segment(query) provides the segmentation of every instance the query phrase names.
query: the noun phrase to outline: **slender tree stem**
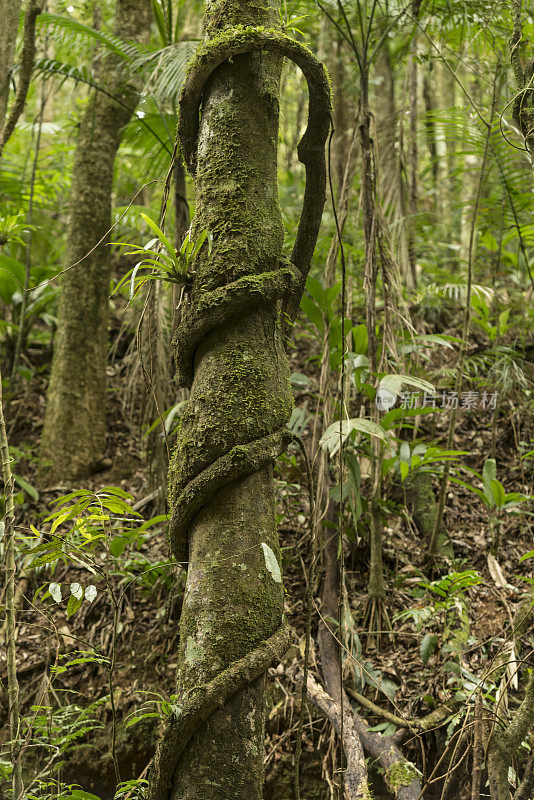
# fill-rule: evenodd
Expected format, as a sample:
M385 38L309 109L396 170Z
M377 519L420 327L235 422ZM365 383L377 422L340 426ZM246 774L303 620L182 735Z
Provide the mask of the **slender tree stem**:
M37 16L41 13L42 9L39 3L34 0L29 0L24 26L23 43L18 87L12 107L0 131L0 159L6 144L13 132L17 122L24 108L33 70L35 55L35 25Z
M30 182L30 187L27 217L28 231L28 240L26 244L24 290L22 296L17 336L11 371L10 390L10 396L13 396L21 350L23 345L26 323L26 318L31 272L31 253L33 237L32 227L35 184L41 139L43 118L46 103L45 90L45 81L42 80L41 97L38 115L37 132Z
M5 499L5 511L3 524L4 530L6 582L6 626L7 648L7 672L11 758L13 770L12 775L13 799L17 800L22 797L23 788L19 738L20 732L19 689L16 666L16 626L15 603L15 582L16 566L15 562L14 499L13 477L11 470L11 462L2 402L2 377L0 372L0 452Z

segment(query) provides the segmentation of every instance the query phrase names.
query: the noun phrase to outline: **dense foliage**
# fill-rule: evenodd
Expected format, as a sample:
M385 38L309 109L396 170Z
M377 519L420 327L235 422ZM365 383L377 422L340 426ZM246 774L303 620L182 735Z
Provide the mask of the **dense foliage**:
M309 710L299 728L301 670L311 621L310 672L351 715L365 752L373 797L529 799L534 795L534 628L532 499L534 474L534 248L532 155L529 144L534 46L534 15L515 0L411 0L282 0L279 25L286 35L305 44L327 65L333 92L332 130L327 145L328 197L299 316L287 342L295 407L288 428L299 438L279 460L275 472L282 564L265 544L266 570L285 587L285 610L295 641L281 665L271 670L265 758L265 798L293 798L295 744L302 740L300 774L303 797L342 798L341 770L351 765L350 743L331 733L334 721L308 691ZM177 108L188 65L202 38L202 3L183 0L151 0L151 28L128 40L116 28L114 1L54 0L37 15L33 72L23 112L0 157L0 363L5 424L0 432L3 466L2 525L5 585L0 674L7 698L0 707L5 730L0 741L0 796L16 797L15 769L21 769L25 798L146 798L148 769L161 721L180 710L174 679L185 572L167 551L167 472L170 451L192 412L174 374L171 340L202 251L212 253L213 232L195 227L195 187L176 150ZM63 473L51 449L40 449L52 366L65 317L58 311L67 280L98 316L86 259L97 246L106 288L105 399L98 410L105 437L83 472ZM89 230L78 263L68 263L74 202L84 203L84 193L70 194L84 136L99 98L128 107L111 163L111 225L99 242ZM292 61L282 65L278 166L279 198L285 233L283 252L289 259L299 222L306 178L296 150L307 123L307 85ZM9 113L23 70L25 3L20 18L15 50L10 70ZM83 313L77 347L93 346L93 314ZM13 729L13 702L10 651L18 672L18 721ZM76 375L60 402L85 395L84 378ZM392 743L399 754L391 768L378 755ZM74 452L84 444L64 435L64 453ZM228 204L238 184L228 179ZM311 574L311 620L306 603Z

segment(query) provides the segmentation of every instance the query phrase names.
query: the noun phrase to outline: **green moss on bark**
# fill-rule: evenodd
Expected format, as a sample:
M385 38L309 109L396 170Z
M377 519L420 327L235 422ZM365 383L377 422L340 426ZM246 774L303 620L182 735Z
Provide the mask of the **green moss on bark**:
M277 191L276 157L280 60L272 55L246 54L221 66L205 88L198 152L196 231L209 230L214 240L209 254L204 247L197 260L190 299L196 308L208 310L213 290L250 275L261 281L263 272L279 270L283 230ZM189 568L180 626L179 693L182 697L240 659L277 630L282 622L283 590L267 569L261 542L266 543L281 562L276 530L272 466L268 466L224 486L198 511L189 529ZM274 302L263 307L251 308L207 332L196 348L190 401L183 418L169 476L171 505L192 479L231 450L268 435L285 425L291 413L292 401L278 304ZM260 677L209 718L189 743L177 768L172 796L177 800L209 800L230 797L240 800L259 800L262 795L265 679ZM211 35L224 24L276 24L275 4L224 2L206 4L206 31Z

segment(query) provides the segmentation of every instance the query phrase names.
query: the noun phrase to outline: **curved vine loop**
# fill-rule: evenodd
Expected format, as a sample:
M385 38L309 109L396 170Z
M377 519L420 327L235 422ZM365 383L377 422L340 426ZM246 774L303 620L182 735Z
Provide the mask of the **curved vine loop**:
M307 126L297 148L299 160L305 165L306 181L302 210L290 261L281 258L279 270L246 276L219 288L199 294L184 309L174 337L175 357L179 386L190 388L194 372L193 359L195 350L201 340L213 329L224 324L237 314L282 302L282 310L291 323L296 317L318 234L326 195L326 171L325 144L331 122L331 98L330 87L325 67L308 48L276 30L240 26L204 42L197 50L189 69L180 97L178 133L185 162L192 175L196 173L197 147L199 128L200 107L206 82L219 66L232 57L253 51L264 50L290 59L301 69L307 81L309 93L309 106ZM280 428L269 436L235 447L190 481L174 488L169 533L169 544L177 561L186 562L188 558L188 527L193 517L215 492L228 482L248 475L276 459L289 443L292 435L284 428Z

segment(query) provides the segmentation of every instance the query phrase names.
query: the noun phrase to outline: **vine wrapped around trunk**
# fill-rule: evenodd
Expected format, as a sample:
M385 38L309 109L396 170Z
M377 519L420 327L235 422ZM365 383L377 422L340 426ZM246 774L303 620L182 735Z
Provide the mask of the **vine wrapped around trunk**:
M223 63L234 56L254 50L265 50L288 57L300 66L307 79L310 95L308 125L298 147L299 158L306 168L306 185L302 211L290 262L279 255L275 269L247 275L192 297L182 316L174 337L179 386L191 388L194 373L193 356L198 345L212 330L249 311L283 302L282 330L296 316L318 233L325 199L326 173L324 146L330 123L330 90L324 67L307 48L277 31L239 26L230 33L217 36L200 47L190 68L180 99L179 134L185 161L192 175L196 174L199 109L205 86L212 73ZM282 412L275 423L276 427L259 445L249 442L224 442L221 449L226 457L210 458L210 452L198 454L207 456L210 472L203 480L197 471L194 479L189 471L175 472L171 487L172 513L169 534L171 548L178 561L187 561L188 523L204 502L225 483L258 470L261 466L273 461L286 448L290 438L284 430L285 420Z
M155 758L150 783L150 800L203 800L231 796L236 800L258 800L262 797L265 671L274 658L280 659L288 646L282 618L283 596L274 510L273 463L293 438L286 426L293 407L284 345L290 323L296 315L318 233L325 197L326 171L324 147L330 124L330 89L324 68L307 48L272 28L244 26L238 22L275 24L278 10L274 0L261 9L251 1L232 4L225 0L212 0L207 10L207 40L200 46L190 67L181 97L179 134L186 163L196 180L197 202L193 238L208 230L213 244L201 247L188 284L188 295L174 339L179 383L192 388L170 469L169 496L171 505L170 546L178 561L190 560L181 621L178 695L183 709L194 696L193 721L184 744L182 714L168 723ZM280 57L286 56L300 66L308 82L310 98L309 124L298 149L307 177L302 214L290 262L282 256L283 229L277 194L276 162Z

